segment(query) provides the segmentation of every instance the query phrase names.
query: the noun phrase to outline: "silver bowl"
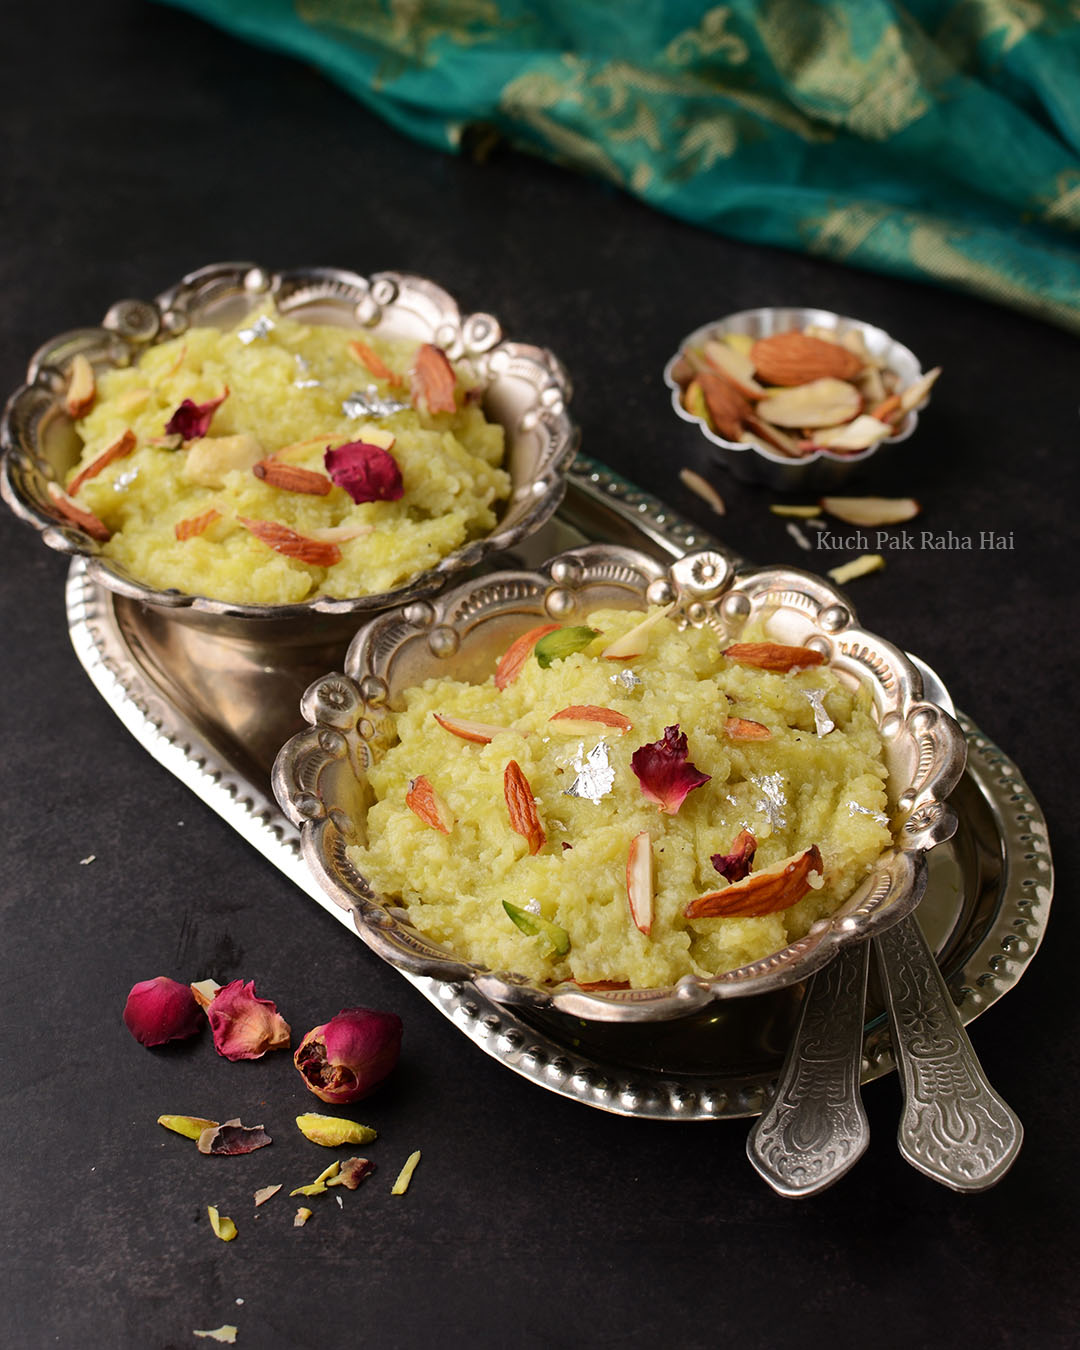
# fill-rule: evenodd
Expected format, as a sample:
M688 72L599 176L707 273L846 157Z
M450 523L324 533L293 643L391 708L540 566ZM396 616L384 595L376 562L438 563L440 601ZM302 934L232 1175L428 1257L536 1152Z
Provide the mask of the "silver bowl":
M504 340L498 321L487 313L462 314L455 300L435 283L417 276L385 271L368 278L334 268L308 268L279 272L242 262L210 265L191 273L151 302L124 299L111 306L99 327L66 332L44 344L31 358L25 383L8 401L0 425L3 459L0 494L17 515L37 529L50 548L87 557L90 578L112 592L167 610L186 621L241 620L290 620L314 614L350 615L371 613L429 592L539 528L557 509L565 490L567 470L580 436L566 409L572 388L560 361L546 349ZM511 492L493 532L448 554L438 564L390 592L339 599L318 596L295 605L237 604L146 586L102 553L100 544L58 516L45 484L62 481L81 453L81 444L63 404L71 364L77 353L85 354L97 371L134 362L145 348L197 325L231 328L269 298L288 316L436 343L454 360L468 359L484 384L484 412L506 429Z
M717 434L703 419L686 410L681 401L681 388L675 376L682 350L728 334L744 334L755 339L813 325L835 330L840 335L853 329L860 333L870 353L898 375L901 390L913 384L923 373L918 360L910 350L881 329L853 318L820 309L793 307L765 307L736 313L702 326L686 336L662 372L676 415L684 422L693 424L717 451L717 458L742 481L757 483L782 491L820 491L838 486L867 463L882 447L897 444L912 436L925 401L906 415L894 434L863 451L842 453L822 449L796 460L777 450L731 441Z
M666 569L634 549L592 544L557 556L539 571L492 574L374 619L358 632L348 652L345 674L331 673L310 686L301 703L309 728L293 737L278 754L273 773L273 789L285 813L301 830L303 855L318 883L336 903L350 911L362 939L384 959L413 975L472 984L491 1000L544 1014L555 1013L605 1022L639 1022L682 1018L718 1000L775 991L805 978L829 961L844 944L866 940L912 912L926 885L926 851L952 835L957 820L945 799L963 772L966 742L957 723L939 707L923 699L920 673L897 648L859 627L846 597L818 577L792 568L736 569L726 555L713 551L689 554ZM394 739L393 720L403 690L438 674L479 683L490 675L497 657L515 636L544 620L575 624L596 607L636 607L675 601L681 623L711 626L727 641L756 619L776 641L820 649L841 679L869 686L885 745L894 846L882 856L865 882L832 917L817 921L806 936L763 960L709 978L685 977L670 988L588 991L568 982L552 987L465 961L415 931L396 899L377 894L348 858L348 846L366 841L366 815L373 798L366 771Z

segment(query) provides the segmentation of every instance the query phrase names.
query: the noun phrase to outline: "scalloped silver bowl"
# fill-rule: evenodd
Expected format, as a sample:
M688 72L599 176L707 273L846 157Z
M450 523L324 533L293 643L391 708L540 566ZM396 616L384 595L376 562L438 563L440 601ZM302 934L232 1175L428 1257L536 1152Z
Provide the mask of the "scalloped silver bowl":
M837 487L871 460L881 448L901 443L912 435L918 423L918 414L929 399L907 414L895 433L866 450L850 454L820 450L797 460L778 451L732 441L717 434L703 419L688 411L682 404L680 387L674 373L684 348L730 334L743 334L755 339L812 325L833 328L840 334L857 329L871 353L899 375L901 389L909 386L923 374L919 361L909 349L881 329L860 320L817 308L793 307L764 307L735 313L702 326L686 336L665 367L662 378L671 392L672 409L683 422L692 424L717 451L716 457L742 481L762 484L782 491L812 491Z
M0 494L16 514L39 531L45 543L61 552L86 556L91 579L113 592L158 607L190 622L229 627L229 620L293 620L317 614L344 615L371 613L439 589L450 579L536 530L556 511L566 488L566 471L577 449L579 432L566 411L572 386L559 360L545 349L504 340L498 321L488 313L462 315L455 300L437 284L420 277L389 271L367 278L335 268L309 268L274 273L249 262L213 264L191 273L153 301L121 300L110 308L99 327L66 332L44 344L31 358L25 384L10 397L0 422L3 459ZM389 592L340 599L317 596L298 604L237 604L147 586L101 553L101 545L59 517L47 493L47 481L61 481L80 454L81 444L63 404L71 363L77 353L85 354L97 370L131 364L147 346L175 336L195 324L231 328L268 299L292 317L436 343L454 360L468 358L484 383L484 411L507 430L506 466L513 482L494 531L453 551L435 566Z
M897 648L859 627L846 597L818 577L792 568L735 569L727 555L712 551L689 554L667 569L632 549L594 544L559 555L538 571L495 573L374 619L356 634L346 660L346 673L331 673L310 686L301 704L308 726L281 749L273 771L273 789L285 813L300 828L303 854L319 885L352 916L362 939L383 958L411 974L450 982L471 981L484 995L504 1004L606 1022L656 1021L683 1017L717 1000L774 991L806 978L833 957L843 944L866 940L911 913L926 886L926 851L952 835L957 820L945 800L964 770L965 740L957 723L941 708L924 700L919 672ZM841 679L868 685L884 739L895 846L883 855L863 885L831 918L819 921L805 937L763 960L707 979L686 976L671 988L588 992L568 982L554 987L464 961L414 930L398 900L377 894L348 858L347 848L366 839L366 817L373 798L366 771L394 738L393 715L403 690L440 674L481 682L512 638L543 620L575 624L596 607L636 607L675 601L682 623L711 626L727 641L756 619L775 641L820 649Z

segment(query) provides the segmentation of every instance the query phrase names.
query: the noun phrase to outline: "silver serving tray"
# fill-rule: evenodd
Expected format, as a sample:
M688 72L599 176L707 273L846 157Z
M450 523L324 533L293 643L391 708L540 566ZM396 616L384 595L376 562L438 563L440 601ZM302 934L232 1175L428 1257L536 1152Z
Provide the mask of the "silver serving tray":
M301 856L299 834L274 801L269 777L276 752L301 727L300 696L313 680L342 662L351 633L336 626L273 657L259 641L170 622L167 615L97 585L80 557L70 568L67 592L68 624L77 655L99 692L145 748L316 902L354 932L351 914L335 906L312 879ZM764 1108L800 1011L801 985L719 1004L677 1021L639 1024L585 1023L565 1015L513 1012L484 998L473 986L400 972L485 1053L547 1089L614 1113L665 1119L701 1120L756 1115ZM955 836L930 852L928 889L917 913L966 1024L1015 986L1043 939L1052 893L1052 869L1044 817L1014 764L960 714L968 748L967 770L949 801L959 820ZM571 470L568 494L555 518L513 553L493 560L497 566L534 567L551 555L591 540L628 544L667 562L693 548L718 547L716 540L594 462L581 457ZM872 989L865 1028L862 1079L867 1082L895 1068L886 1018Z

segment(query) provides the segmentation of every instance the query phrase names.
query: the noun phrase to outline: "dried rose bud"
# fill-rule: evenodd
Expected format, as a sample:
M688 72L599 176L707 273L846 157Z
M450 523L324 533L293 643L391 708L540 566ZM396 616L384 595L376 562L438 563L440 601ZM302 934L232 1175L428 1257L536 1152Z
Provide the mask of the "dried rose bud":
M398 1060L402 1036L402 1024L398 1015L362 1008L344 1009L328 1022L309 1031L294 1054L294 1062L309 1089L322 1101L339 1105L357 1101L375 1089L393 1070Z
M278 1012L274 1002L256 997L253 980L246 982L237 979L222 987L206 1010L213 1034L215 1048L220 1055L232 1061L262 1057L268 1050L289 1047L291 1035L289 1026Z
M392 455L382 447L360 441L325 450L324 465L327 473L334 484L344 489L356 504L378 501L398 501L405 492L399 467Z
M174 1039L182 1039L198 1032L202 1024L201 1010L188 986L163 976L159 976L153 979L136 983L129 993L123 1014L123 1021L134 1037L144 1046L157 1046Z
M676 724L666 728L662 740L640 746L631 757L631 768L639 780L644 796L657 804L661 812L673 815L677 813L688 793L710 781L710 776L701 772L689 761L687 737Z
M166 424L165 429L166 435L180 434L184 441L200 439L206 436L215 411L227 398L229 391L227 387L219 398L198 405L192 399L184 399Z

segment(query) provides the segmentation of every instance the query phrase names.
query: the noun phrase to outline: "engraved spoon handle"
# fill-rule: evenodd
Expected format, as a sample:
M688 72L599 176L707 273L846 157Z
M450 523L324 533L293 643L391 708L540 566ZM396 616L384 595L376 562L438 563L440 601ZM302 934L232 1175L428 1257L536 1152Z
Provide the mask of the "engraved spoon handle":
M752 1128L747 1141L748 1158L760 1174L781 1195L792 1198L813 1195L834 1183L856 1163L869 1144L869 1127L859 1094L869 943L861 942L847 946L809 982L798 1024L771 1103Z
M1000 1181L1015 1160L1023 1139L1022 1124L989 1083L977 1059L939 969L914 916L909 916L874 940L888 1009L904 1099L898 1135L899 1152L917 1169L956 1191L980 1191Z

